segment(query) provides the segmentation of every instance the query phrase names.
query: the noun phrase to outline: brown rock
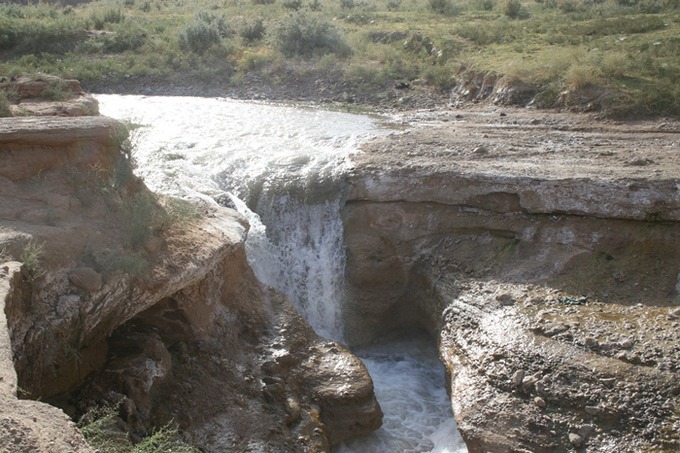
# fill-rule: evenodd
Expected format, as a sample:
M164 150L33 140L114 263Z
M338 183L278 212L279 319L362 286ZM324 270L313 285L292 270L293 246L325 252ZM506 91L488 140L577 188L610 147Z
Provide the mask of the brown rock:
M101 275L91 268L87 267L80 267L73 270L69 275L69 281L74 285L82 289L92 292L98 291L102 285L102 280Z

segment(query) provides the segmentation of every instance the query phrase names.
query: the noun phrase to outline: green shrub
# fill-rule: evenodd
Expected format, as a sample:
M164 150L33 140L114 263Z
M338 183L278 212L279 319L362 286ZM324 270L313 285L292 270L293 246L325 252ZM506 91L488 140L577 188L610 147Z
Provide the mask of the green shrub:
M105 36L102 48L103 52L116 53L120 53L132 50L136 50L145 44L147 38L145 30L135 27L126 27L114 34Z
M436 13L441 14L447 14L451 7L451 0L428 0L429 8Z
M199 12L190 24L180 33L180 46L197 54L201 55L214 46L220 44L223 38L227 35L228 31L224 18L207 12Z
M266 30L264 25L263 20L258 18L253 21L244 22L241 26L239 32L239 36L249 43L259 40L263 38Z
M316 14L299 11L290 15L278 24L274 32L274 43L287 57L298 56L311 57L330 53L340 56L346 56L351 53L351 49L339 31L330 23Z
M100 14L94 14L90 17L93 23L93 28L97 30L102 30L108 24L116 24L120 23L124 21L124 16L120 9L109 9Z
M69 99L73 97L73 93L67 84L63 80L59 79L50 79L46 81L47 86L45 90L42 95L46 99L57 101L64 101Z
M186 225L200 218L200 211L196 205L186 200L172 197L168 197L164 202L166 222L171 225Z
M296 11L300 9L302 6L302 0L283 0L282 5L284 8Z
M41 256L43 255L44 244L36 242L33 240L28 241L20 253L19 259L31 276L35 277L39 276L42 272Z
M12 116L12 111L10 106L10 102L7 95L4 91L0 90L0 117L8 117Z
M476 0L475 2L475 6L478 10L485 11L492 11L496 5L496 0Z
M63 54L73 50L85 39L86 35L82 28L75 22L63 20L51 21L47 23L4 19L0 18L0 51L7 51L16 56L34 54Z
M522 6L520 0L503 0L501 4L501 9L504 15L511 18L518 18L520 14Z
M400 9L401 7L402 0L388 0L386 4L388 11L396 11Z
M456 84L455 71L451 67L440 65L434 65L428 67L425 71L424 76L425 80L431 85L439 89L444 91L452 89Z
M185 443L178 438L177 428L170 424L154 430L151 434L134 446L130 441L126 433L120 429L117 422L119 409L115 407L98 407L85 414L79 423L78 427L89 444L96 449L104 453L200 453L199 450Z

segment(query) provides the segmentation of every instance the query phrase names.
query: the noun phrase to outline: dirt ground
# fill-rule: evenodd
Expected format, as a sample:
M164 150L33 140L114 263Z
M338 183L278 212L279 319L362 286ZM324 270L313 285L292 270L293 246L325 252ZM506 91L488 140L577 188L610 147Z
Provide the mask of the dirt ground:
M394 134L375 141L365 147L366 159L371 165L396 168L409 166L466 171L489 174L508 174L546 178L581 177L605 180L617 180L623 178L656 180L680 178L680 120L663 118L652 120L623 122L599 118L597 114L579 114L527 109L500 107L492 105L475 105L465 108L450 108L397 114L390 123L396 129Z

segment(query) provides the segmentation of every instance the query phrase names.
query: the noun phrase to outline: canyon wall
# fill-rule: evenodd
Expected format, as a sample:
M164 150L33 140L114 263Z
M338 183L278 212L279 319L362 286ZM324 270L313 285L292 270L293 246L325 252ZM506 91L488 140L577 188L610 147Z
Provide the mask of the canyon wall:
M558 164L549 157L531 162L506 150L486 161L484 155L510 141L518 148L536 132L501 131L487 124L479 125L477 143L445 124L437 128L425 128L372 141L356 159L349 198L343 211L347 249L346 333L351 342L362 343L408 328L427 328L435 338L448 373L451 401L458 427L471 452L556 451L585 448L595 451L676 451L679 445L680 351L675 340L680 314L680 224L678 220L680 195L677 177L630 177L631 167L624 167L613 177L603 175L617 166L592 167L592 162L565 151ZM573 130L569 140L593 140L589 134ZM495 136L483 153L479 152L482 134ZM669 144L676 137L668 133Z
M25 448L10 451L90 451L65 412L46 404L17 398L41 399L59 407L75 420L98 406L117 407L116 435L139 441L156 427L175 423L186 442L209 451L328 451L330 446L352 436L364 434L380 426L381 415L366 368L345 347L317 337L285 297L259 284L246 261L244 246L248 223L233 210L160 197L150 192L133 173L125 131L111 118L87 117L0 118L0 248L3 260L1 283L3 308L1 335L3 431L13 435ZM28 417L23 407L30 407L36 417ZM53 436L47 427L63 433Z

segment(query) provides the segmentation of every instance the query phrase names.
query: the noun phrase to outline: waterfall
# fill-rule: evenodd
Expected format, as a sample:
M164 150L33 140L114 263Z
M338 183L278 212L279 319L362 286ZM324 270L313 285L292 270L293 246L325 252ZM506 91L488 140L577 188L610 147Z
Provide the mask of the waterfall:
M341 203L339 199L326 201L320 204L309 205L287 194L272 197L271 202L257 214L251 211L242 200L233 195L229 196L239 212L247 217L251 225L246 245L248 260L260 281L281 291L293 302L318 334L342 342L341 302L345 264L343 229L340 213ZM270 227L264 226L263 218Z
M124 96L98 96L102 113L141 124L135 156L139 166L137 172L152 190L168 194L230 204L249 219L250 225L246 248L249 263L260 280L286 294L319 334L342 342L342 302L345 261L341 213L344 185L343 176L351 166L349 158L363 139L380 132L374 118L310 109L232 101L222 99ZM356 353L367 365L375 383L377 396L385 413L385 425L373 435L350 441L338 447L336 453L393 452L461 453L467 450L456 430L444 385L444 370L430 339L409 339L401 342L379 345Z

